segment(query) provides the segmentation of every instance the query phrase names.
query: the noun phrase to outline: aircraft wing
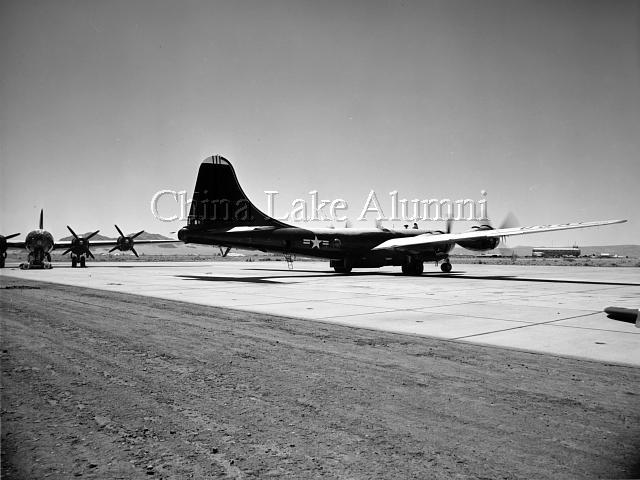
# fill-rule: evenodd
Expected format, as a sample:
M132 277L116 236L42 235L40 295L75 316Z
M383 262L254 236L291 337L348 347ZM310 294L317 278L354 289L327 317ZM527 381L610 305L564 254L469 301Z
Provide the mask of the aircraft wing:
M163 240L158 239L156 240L135 240L135 246L143 245L148 244L163 244L174 243L179 244L184 243L179 240L173 240L169 239ZM90 247L113 247L117 245L117 239L111 240L90 240ZM62 241L55 241L54 249L59 249L70 248L72 245L72 241L68 240Z
M582 222L551 225L543 225L523 227L491 229L492 230L476 230L458 233L438 234L424 234L411 237L398 238L385 241L373 248L373 250L398 250L409 249L414 250L418 247L454 243L458 241L476 239L501 237L572 229L585 228L622 223L628 220L607 220L603 221Z
M157 244L180 243L184 243L179 240L166 239L146 240L139 240L135 239L135 245ZM117 240L90 240L90 247L104 247L113 246L117 245ZM67 241L65 242L56 242L56 248L60 248L59 244L64 246L64 244L68 244L70 247L71 241Z
M6 246L7 248L11 248L24 249L25 247L25 242L23 241L21 242L6 242Z

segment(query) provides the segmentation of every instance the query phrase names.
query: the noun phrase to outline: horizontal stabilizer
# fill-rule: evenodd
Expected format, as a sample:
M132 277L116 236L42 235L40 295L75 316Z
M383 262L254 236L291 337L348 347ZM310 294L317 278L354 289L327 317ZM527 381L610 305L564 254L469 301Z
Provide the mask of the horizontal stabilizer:
M261 231L267 231L276 229L278 227L272 226L236 226L238 227L234 227L227 231L227 233L238 233L242 232Z

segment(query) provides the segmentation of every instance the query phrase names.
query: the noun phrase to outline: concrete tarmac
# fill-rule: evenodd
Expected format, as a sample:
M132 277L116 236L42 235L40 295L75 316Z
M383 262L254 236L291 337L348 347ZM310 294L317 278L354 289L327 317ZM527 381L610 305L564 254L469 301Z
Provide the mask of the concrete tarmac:
M394 267L355 271L349 275L334 274L326 262L297 262L290 271L285 262L139 262L89 263L88 269L71 269L68 264L55 264L52 270L20 270L10 265L0 275L128 293L254 312L341 324L355 327L433 337L606 362L640 366L640 330L635 324L609 319L602 309L609 306L640 308L640 268L622 268L473 265L455 265L452 274L443 274L434 266L425 263L425 274L419 277L404 276Z

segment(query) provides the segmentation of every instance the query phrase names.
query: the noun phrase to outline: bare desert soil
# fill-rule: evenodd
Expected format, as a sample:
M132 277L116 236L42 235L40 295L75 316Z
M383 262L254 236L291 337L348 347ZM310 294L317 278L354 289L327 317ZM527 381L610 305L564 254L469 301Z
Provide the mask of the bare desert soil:
M631 478L640 476L640 372L635 368L401 335L85 289L0 277L2 405L2 479L135 478L344 478L352 479L423 478Z

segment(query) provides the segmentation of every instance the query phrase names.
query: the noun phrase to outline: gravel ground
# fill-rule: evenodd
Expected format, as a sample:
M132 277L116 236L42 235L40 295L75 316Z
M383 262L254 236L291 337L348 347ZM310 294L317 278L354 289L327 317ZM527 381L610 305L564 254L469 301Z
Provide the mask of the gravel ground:
M404 335L393 334L121 294L0 277L2 408L2 477L19 479L118 478L418 478L640 478L640 371L634 368Z

